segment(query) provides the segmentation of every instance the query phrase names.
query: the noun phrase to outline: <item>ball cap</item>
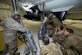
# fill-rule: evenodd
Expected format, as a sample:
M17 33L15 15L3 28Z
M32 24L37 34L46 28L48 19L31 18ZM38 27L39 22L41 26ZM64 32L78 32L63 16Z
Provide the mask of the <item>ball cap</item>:
M16 11L15 10L12 14L12 16L17 15L18 15L20 14Z

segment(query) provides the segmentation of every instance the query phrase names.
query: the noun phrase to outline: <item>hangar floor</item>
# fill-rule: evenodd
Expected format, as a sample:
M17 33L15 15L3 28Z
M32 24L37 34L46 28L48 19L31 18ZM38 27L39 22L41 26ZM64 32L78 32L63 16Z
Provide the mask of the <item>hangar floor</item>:
M68 19L62 22L68 27L72 28L74 30L75 34L76 34L82 37L82 21L80 20L70 20ZM24 23L27 28L30 29L33 35L34 39L36 39L35 42L36 40L36 44L38 44L37 34L40 27L41 22L36 22L38 21L34 22L36 21L27 20L23 20ZM3 30L1 26L0 29L0 51L3 50L4 47L4 43L2 37L2 32ZM19 46L23 44L22 42L18 40L17 43L18 41L18 46Z

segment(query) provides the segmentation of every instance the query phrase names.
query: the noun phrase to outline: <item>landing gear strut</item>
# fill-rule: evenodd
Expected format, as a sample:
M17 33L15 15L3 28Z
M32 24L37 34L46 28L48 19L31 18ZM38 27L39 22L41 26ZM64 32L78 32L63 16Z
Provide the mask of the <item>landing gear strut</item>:
M46 31L45 33L46 30L47 20L45 16L45 12L44 14L45 9L44 6L45 8L45 3L43 3L43 18L42 16L43 20L40 30L38 34L40 40L41 39L43 41L44 45L50 44L49 43L49 39L46 35Z

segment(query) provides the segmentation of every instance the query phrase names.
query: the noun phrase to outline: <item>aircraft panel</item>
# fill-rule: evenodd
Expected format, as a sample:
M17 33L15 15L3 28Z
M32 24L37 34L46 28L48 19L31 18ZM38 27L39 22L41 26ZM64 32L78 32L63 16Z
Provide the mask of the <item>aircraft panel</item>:
M22 0L24 1L20 0L18 1L23 2L27 2L31 3L35 5L40 4L51 1L53 0Z

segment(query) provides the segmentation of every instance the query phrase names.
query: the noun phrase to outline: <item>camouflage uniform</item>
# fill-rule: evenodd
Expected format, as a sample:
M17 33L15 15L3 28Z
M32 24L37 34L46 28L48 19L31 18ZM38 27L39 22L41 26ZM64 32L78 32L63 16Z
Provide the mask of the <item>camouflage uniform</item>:
M3 31L3 37L5 44L7 44L9 49L10 55L14 55L17 48L17 46L16 35L17 31L25 32L27 29L22 25L16 21L12 18L8 18L6 19L0 23L4 28Z
M64 36L62 31L58 33L54 36L54 39L53 37L54 42L57 42L63 46L63 48L61 48L62 51L64 55L82 55L82 39L81 41L82 38L76 35L72 34L69 35L71 36L65 37Z
M50 23L55 27L62 26L62 24L58 18L53 15L52 15L48 17L49 19L48 23Z
M53 38L53 42L57 43L55 42L58 42L60 45L64 39L64 31L60 31L58 32L55 34L54 34Z
M59 50L58 46L55 44L53 43L48 44L50 45L44 45L40 50L40 55L62 55L60 51Z
M82 55L82 37L80 37L74 34L70 34L70 36L66 37L64 41L62 42L62 46L63 45L65 49L69 49L70 48L74 53L77 53L74 55ZM74 50L75 51L73 51L73 50Z

